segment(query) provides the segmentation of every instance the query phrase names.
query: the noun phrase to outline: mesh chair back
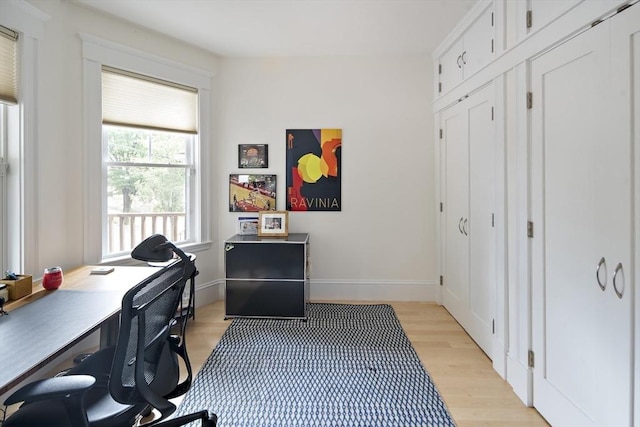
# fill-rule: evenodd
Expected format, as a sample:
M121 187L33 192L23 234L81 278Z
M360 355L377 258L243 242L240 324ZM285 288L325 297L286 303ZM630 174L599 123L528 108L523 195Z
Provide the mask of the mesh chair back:
M123 296L120 328L109 385L111 394L117 401L126 404L148 403L161 411L172 411L175 407L163 397L172 391L179 381L179 366L176 355L171 349L169 338L172 326L176 323L175 318L186 282L195 273L195 264L186 257L181 257L131 289Z

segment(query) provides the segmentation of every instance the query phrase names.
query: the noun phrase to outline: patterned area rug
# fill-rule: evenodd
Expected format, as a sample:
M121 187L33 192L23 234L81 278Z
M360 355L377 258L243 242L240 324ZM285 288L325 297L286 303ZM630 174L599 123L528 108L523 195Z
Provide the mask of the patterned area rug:
M376 305L318 304L309 304L309 320L234 319L201 370L177 411L178 415L206 409L218 415L218 427L228 427L399 426L456 426L436 389L405 334L391 306Z

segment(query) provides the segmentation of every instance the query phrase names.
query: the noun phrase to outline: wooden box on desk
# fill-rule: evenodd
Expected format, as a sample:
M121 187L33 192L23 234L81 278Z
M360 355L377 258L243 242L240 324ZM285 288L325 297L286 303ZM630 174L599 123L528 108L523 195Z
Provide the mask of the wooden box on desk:
M32 293L32 275L17 275L18 279L16 280L0 280L0 283L6 284L10 300L16 300Z

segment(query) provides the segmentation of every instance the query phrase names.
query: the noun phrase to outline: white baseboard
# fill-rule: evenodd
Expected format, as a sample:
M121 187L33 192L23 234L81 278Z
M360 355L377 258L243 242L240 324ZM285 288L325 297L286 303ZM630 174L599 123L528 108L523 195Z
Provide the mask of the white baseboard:
M359 281L317 280L311 280L310 289L310 300L343 300L366 301L413 301L440 302L440 286L434 282L418 281L377 281L365 280Z
M416 281L378 281L366 280L360 281L330 280L311 280L310 289L310 300L337 301L342 300L365 301L419 301L440 303L440 286L436 282ZM208 304L224 298L224 279L205 284L201 284L196 287L196 307Z

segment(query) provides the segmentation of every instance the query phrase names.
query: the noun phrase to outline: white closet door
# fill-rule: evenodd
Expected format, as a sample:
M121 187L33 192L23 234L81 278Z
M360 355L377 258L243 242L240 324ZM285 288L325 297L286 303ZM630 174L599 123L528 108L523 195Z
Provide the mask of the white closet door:
M443 172L444 203L442 236L444 241L444 271L443 304L488 356L492 358L492 326L495 292L495 243L491 217L495 203L494 133L492 115L493 86L488 86L441 113L441 126L443 133L440 152L445 154Z
M445 110L441 115L441 128L443 132L443 138L441 142L441 153L444 153L444 167L440 169L444 177L443 187L445 188L443 202L444 206L442 226L442 236L444 243L443 269L444 273L443 304L452 315L464 326L468 318L467 312L469 293L468 287L469 267L469 253L468 234L464 233L465 219L468 224L468 184L469 176L468 163L469 159L467 110L461 102Z
M492 216L495 211L495 140L494 123L492 119L492 110L494 94L494 86L489 86L465 100L468 104L470 169L469 178L469 222L466 228L469 239L469 257L470 261L469 276L469 322L466 328L470 335L489 357L492 358L492 343L495 296L495 235Z
M534 405L553 426L629 426L630 422L632 341L631 334L630 262L632 209L631 170L630 105L621 104L613 93L614 85L609 58L626 52L611 44L609 34L613 19L604 22L532 61L531 74L534 105L531 118L532 140L531 154L532 214L535 234L532 241L532 334L535 357L534 378ZM613 277L619 262L623 265L616 276L619 289L626 280L627 295L619 299L613 289Z

